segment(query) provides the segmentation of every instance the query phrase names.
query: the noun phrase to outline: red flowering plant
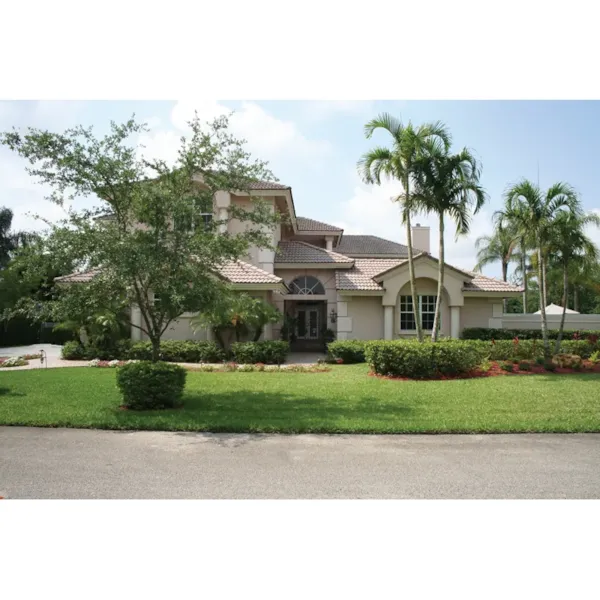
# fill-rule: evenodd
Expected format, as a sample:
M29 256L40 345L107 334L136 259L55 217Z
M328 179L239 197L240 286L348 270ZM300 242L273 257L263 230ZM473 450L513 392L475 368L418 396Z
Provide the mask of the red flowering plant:
M496 343L494 339L492 337L491 342L491 343L494 347L496 344Z
M587 341L592 345L596 345L598 341L598 335L594 334L592 334L587 337Z
M580 336L578 332L576 330L572 335L572 340L579 340L580 338Z
M343 364L343 359L341 358L336 358L335 360L336 364Z

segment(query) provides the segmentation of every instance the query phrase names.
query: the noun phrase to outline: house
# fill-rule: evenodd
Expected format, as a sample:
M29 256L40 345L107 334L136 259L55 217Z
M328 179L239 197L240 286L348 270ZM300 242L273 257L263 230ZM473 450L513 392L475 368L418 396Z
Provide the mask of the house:
M325 329L332 329L337 339L391 339L414 336L416 332L410 290L406 246L371 235L347 235L338 227L310 218L297 216L291 187L271 182L255 182L251 194L261 197L286 217L287 224L278 225L270 234L275 250L252 248L245 260L228 264L220 271L233 287L270 302L293 322L297 349L312 349L318 344ZM441 335L457 338L465 327L502 327L503 298L521 295L522 289L509 283L457 268L447 264L441 310ZM415 268L423 329L428 332L432 328L436 301L438 260L430 254L430 229L417 224L413 229L413 244L415 248ZM229 208L234 205L250 209L249 193L218 192L215 196L214 213L220 220L226 220ZM211 335L209 331L193 332L189 322L193 315L184 314L163 334L166 339L205 339ZM93 275L92 271L58 278L64 283L89 280ZM266 327L262 336L266 339L279 339L282 324ZM226 226L230 233L240 233L247 224L231 218ZM141 324L141 313L134 306L131 317ZM143 333L132 327L132 338L140 340Z

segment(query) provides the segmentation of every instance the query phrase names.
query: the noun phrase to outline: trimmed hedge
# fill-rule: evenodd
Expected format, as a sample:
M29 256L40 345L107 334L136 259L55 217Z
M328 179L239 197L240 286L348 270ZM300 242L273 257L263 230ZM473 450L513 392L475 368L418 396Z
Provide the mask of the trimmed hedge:
M372 370L377 374L387 376L405 377L417 379L429 378L439 375L456 375L470 372L482 363L488 352L487 345L458 340L446 340L435 343L427 342L420 343L413 340L401 340L399 341L378 341L368 342L366 346L366 358Z
M365 362L365 347L367 343L366 341L358 340L345 340L332 342L327 345L327 349L330 356L335 359L341 359L345 364L360 363Z
M207 341L165 340L160 343L160 350L161 360L168 362L188 362L192 363L207 362L216 363L221 362L227 358L225 351L215 342ZM147 341L142 342L137 342L131 345L126 355L114 357L123 360L131 359L138 360L151 360L152 354L152 344Z
M84 360L88 358L86 353L86 349L80 342L74 341L67 341L63 346L61 350L61 357L66 360Z
M493 340L497 341L502 340L511 340L517 337L521 340L530 340L537 339L542 340L542 334L541 330L525 329L507 329L473 328L465 328L462 333L462 339L467 340L484 340L488 341ZM584 340L591 335L600 338L600 331L592 330L565 330L563 333L563 340L569 340L578 338ZM555 329L547 331L549 339L557 340L559 331Z
M133 410L148 410L168 408L172 408L180 403L184 390L187 372L182 366L161 362L153 363L147 361L125 364L117 369L116 379L117 385L123 396L123 406Z
M268 341L250 342L236 342L231 345L231 351L233 359L236 363L249 364L263 363L266 364L280 364L285 362L289 349L289 343L286 341Z

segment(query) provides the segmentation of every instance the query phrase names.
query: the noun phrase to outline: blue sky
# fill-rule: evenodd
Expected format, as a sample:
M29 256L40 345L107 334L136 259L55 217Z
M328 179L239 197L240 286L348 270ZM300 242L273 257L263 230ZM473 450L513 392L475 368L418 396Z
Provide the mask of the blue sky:
M473 220L472 235L455 242L451 224L446 238L449 263L471 269L474 263L474 238L491 230L491 214L500 206L502 193L508 184L524 176L537 181L538 173L541 186L546 187L557 181L567 181L577 189L587 210L599 210L600 172L597 167L597 141L600 137L600 102L552 101L393 101L353 102L295 101L61 102L38 102L0 102L0 130L30 125L57 130L79 123L105 129L110 120L123 121L133 114L150 124L152 131L142 139L146 153L172 159L185 124L195 109L207 120L229 109L236 110L231 126L239 136L246 138L254 155L269 161L272 169L280 181L293 187L297 214L340 225L349 233L369 233L400 241L405 240L397 208L388 199L399 190L397 185L365 186L356 175L356 161L374 144L387 144L386 134L376 134L372 140L366 140L363 133L364 122L384 110L416 123L440 119L450 128L455 149L466 146L475 151L483 166L482 181L490 196L488 206ZM2 147L0 153L0 204L14 208L16 227L36 227L27 212L37 212L52 219L59 216L58 210L43 200L43 191L23 173L23 164ZM437 231L433 218L418 218L432 227L432 249L435 254ZM499 267L490 267L485 273L499 275Z

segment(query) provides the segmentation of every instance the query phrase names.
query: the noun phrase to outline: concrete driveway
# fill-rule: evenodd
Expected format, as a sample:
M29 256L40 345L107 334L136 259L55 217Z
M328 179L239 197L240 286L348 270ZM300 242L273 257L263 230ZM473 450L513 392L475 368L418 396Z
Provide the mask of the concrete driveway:
M213 434L155 432L117 432L90 430L0 427L0 497L17 498L333 498L600 498L600 434L550 435L415 435L365 436Z

